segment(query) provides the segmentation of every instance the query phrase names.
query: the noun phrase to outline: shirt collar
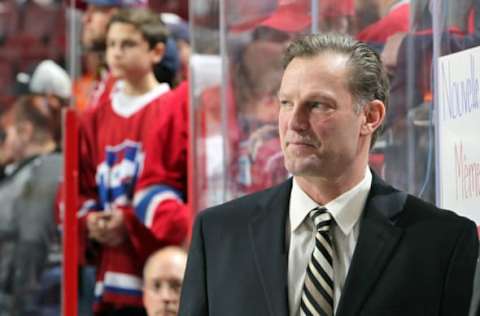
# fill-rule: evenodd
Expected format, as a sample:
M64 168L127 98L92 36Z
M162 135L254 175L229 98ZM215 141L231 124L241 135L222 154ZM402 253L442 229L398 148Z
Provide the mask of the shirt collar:
M344 234L348 235L358 221L363 210L370 190L372 179L371 170L367 167L365 172L365 176L358 184L348 191L339 196L325 205L336 223ZM290 201L290 212L289 217L291 225L291 232L295 231L302 223L312 209L320 205L310 198L300 187L293 177L293 182Z

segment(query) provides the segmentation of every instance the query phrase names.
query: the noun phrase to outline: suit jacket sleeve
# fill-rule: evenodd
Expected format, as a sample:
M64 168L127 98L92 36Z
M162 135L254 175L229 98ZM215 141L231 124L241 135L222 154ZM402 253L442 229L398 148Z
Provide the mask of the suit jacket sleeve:
M202 213L197 218L193 227L192 240L188 256L188 260L182 289L179 312L178 316L205 316L209 315L208 307L207 288L207 278L205 248L202 224Z
M476 228L472 221L460 234L458 238L450 260L450 264L445 281L445 289L443 295L443 303L441 315L468 315L468 309L470 305L471 296L473 284L473 277L475 270L478 253L478 240Z

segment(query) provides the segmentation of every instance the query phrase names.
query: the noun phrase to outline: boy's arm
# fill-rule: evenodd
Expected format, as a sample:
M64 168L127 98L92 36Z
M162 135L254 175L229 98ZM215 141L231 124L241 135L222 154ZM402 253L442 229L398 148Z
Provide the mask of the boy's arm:
M152 252L168 245L181 245L185 240L188 235L190 227L190 211L188 207L180 201L173 199L168 199L163 201L155 206L152 205L154 215L151 223L149 224L141 221L138 216L138 212L131 208L126 208L122 209L124 217L124 221L129 240L137 254L140 262L144 262Z

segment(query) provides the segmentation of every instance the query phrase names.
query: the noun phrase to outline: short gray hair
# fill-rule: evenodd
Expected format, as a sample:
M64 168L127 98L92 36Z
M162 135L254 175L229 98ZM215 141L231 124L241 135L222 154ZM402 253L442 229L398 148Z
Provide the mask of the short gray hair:
M356 110L359 111L361 106L368 101L377 100L382 101L387 109L389 104L389 93L390 85L386 71L377 52L364 43L356 40L349 36L340 34L327 33L325 34L311 34L297 39L290 43L285 52L283 62L284 70L292 60L297 57L313 57L321 54L325 52L333 52L347 56L350 70L350 74L348 82L349 89L357 106ZM372 135L371 148L383 128L383 123Z

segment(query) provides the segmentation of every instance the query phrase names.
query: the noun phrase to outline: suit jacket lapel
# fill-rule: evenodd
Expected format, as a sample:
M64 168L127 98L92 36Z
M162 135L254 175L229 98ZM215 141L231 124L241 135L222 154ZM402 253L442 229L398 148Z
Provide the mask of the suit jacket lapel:
M288 292L287 288L288 284L287 278L288 272L287 268L288 262L288 249L286 249L285 240L286 221L288 212L290 193L292 183L291 179L272 189L263 195L258 207L257 216L253 218L249 227L249 231L254 258L257 266L258 276L261 283L271 316L288 316Z
M398 191L387 185L379 178L373 174L372 187L366 205L361 223L358 241L347 276L346 280L336 315L341 316L351 316L358 315L364 303L391 257L403 233L403 229L394 226L394 222L396 217L402 210L405 203L406 193Z

